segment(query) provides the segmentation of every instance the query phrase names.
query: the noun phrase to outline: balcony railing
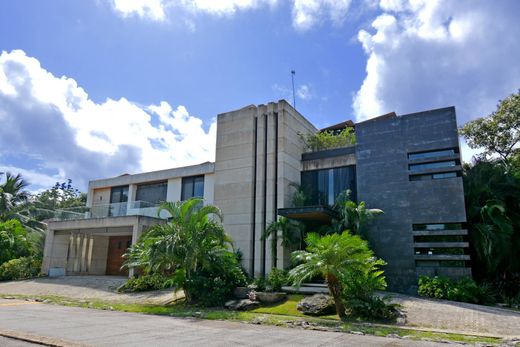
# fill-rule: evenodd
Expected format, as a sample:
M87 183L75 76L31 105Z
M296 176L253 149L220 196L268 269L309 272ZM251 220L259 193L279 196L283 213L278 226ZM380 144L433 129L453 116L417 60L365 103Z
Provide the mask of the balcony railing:
M159 218L167 218L167 216L162 215L158 217L158 204L156 204L144 201L134 201L129 203L128 202L105 204L101 204L93 205L91 208L84 206L65 209L55 211L52 220L57 221L70 220L114 217L127 216L145 216Z

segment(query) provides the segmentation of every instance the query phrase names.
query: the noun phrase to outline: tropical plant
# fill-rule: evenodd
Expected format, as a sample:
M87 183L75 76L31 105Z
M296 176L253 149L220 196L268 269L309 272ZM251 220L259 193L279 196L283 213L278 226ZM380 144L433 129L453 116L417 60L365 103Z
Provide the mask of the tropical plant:
M221 213L219 209L212 205L202 206L203 199L195 198L181 202L166 202L161 205L158 212L167 211L170 216L168 223L154 225L144 234L139 241L129 249L124 266L131 267L141 267L145 273L160 273L173 278L175 284L184 289L187 301L192 302L200 299L201 293L200 289L202 284L210 298L212 289L220 290L226 281L225 294L229 296L233 287L246 280L232 250L232 242L220 223Z
M288 273L286 270L282 270L277 268L272 268L267 277L267 282L271 287L271 289L275 292L281 291L282 287L288 284Z
M20 258L12 259L0 265L0 281L7 280L18 280L30 278L38 276L40 272L41 268L41 260L30 257L22 257Z
M295 190L292 195L291 200L293 207L301 207L309 205L310 199L305 190L300 184L293 182L292 182L288 185L291 187Z
M30 240L28 239L27 232L18 220L13 219L5 222L0 222L0 265L10 260L31 255L32 251L32 246Z
M305 145L306 150L311 151L317 151L336 148L348 146L356 144L356 139L354 131L352 127L347 127L339 131L321 131L314 133L307 134L297 133L303 141Z
M464 302L484 304L494 303L494 294L487 284L479 285L473 280L470 278L465 277L455 281L445 277L434 277L420 276L418 284L418 294L422 296Z
M333 226L332 231L339 233L344 230L350 230L353 234L365 236L365 228L368 221L385 212L379 209L369 209L363 201L358 204L350 199L351 192L347 189L338 196L333 207L339 214L339 218L333 220Z
M19 173L15 176L8 172L5 175L5 182L0 185L0 221L6 221L12 219L18 219L26 229L31 232L38 232L42 237L46 226L35 219L29 192L25 190L27 188L28 184Z
M343 280L356 271L363 271L367 265L375 260L374 255L368 246L367 242L363 240L357 235L351 235L347 230L341 234L332 234L321 236L316 233L309 233L306 238L307 247L305 251L296 251L292 253L293 262L300 263L289 272L289 277L295 286L300 286L302 282L321 275L325 278L330 292L334 299L336 308L338 315L342 318L346 317L346 311L342 296L345 288Z
M152 274L147 274L137 277L133 277L116 289L119 292L138 292L154 290L159 290L169 288L173 286L173 282L171 278L166 277L159 273Z
M266 230L262 233L261 239L264 240L271 238L271 244L272 258L276 264L277 254L277 240L281 239L281 245L287 249L291 250L298 246L302 247L303 239L303 226L298 222L282 216L276 221L271 222Z

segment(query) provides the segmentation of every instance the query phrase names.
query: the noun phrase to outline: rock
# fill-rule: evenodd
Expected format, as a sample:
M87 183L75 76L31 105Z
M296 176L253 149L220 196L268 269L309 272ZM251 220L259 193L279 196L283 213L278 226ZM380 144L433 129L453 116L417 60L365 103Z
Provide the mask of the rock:
M247 299L250 291L251 291L251 289L247 287L236 287L233 292L233 296L236 298L241 299Z
M351 331L348 333L352 334L357 335L366 335L362 332L358 331Z
M239 299L237 300L232 300L228 301L225 303L225 307L232 310L236 310L241 311L250 310L256 308L260 306L260 303L257 301L252 301L248 299Z
M285 300L287 296L287 294L282 292L256 292L256 296L257 300L261 302L261 303L270 304L276 303Z
M401 338L398 334L392 333L391 334L387 334L386 337L391 338Z
M304 314L316 316L331 314L335 314L335 306L333 298L328 295L322 294L316 294L311 296L306 297L300 301L297 305L297 310Z

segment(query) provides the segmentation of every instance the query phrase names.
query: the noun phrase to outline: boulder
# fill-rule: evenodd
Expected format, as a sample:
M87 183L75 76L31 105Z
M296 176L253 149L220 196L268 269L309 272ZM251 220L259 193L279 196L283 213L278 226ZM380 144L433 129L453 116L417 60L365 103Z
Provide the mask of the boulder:
M335 314L335 304L333 299L331 296L323 294L314 294L316 295L308 296L301 300L297 305L297 310L303 313L303 314L317 316L331 314Z
M256 308L260 306L260 302L256 301L252 301L248 299L240 299L236 300L232 300L228 301L225 303L225 307L231 310L243 311L250 310Z
M236 287L233 292L233 296L236 298L241 299L245 299L249 298L249 292L253 289L251 289L247 287Z
M259 302L266 304L271 304L279 302L285 300L287 296L287 294L282 292L256 292L256 297Z

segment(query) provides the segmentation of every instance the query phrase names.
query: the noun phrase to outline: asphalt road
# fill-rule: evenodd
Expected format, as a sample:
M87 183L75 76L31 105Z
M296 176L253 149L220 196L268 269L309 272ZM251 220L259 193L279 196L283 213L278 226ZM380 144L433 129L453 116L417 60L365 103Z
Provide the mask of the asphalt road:
M202 346L329 346L333 345L350 346L429 346L446 345L423 341L413 341L400 339L308 330L297 328L284 328L269 326L247 324L236 322L200 320L148 315L113 311L108 311L51 305L17 300L0 300L0 333L7 331L22 335L27 334L33 337L38 336L49 339L53 339L54 343L65 345L102 346ZM21 343L10 346L28 346ZM0 346L4 346L1 339ZM12 344L12 340L5 340Z

